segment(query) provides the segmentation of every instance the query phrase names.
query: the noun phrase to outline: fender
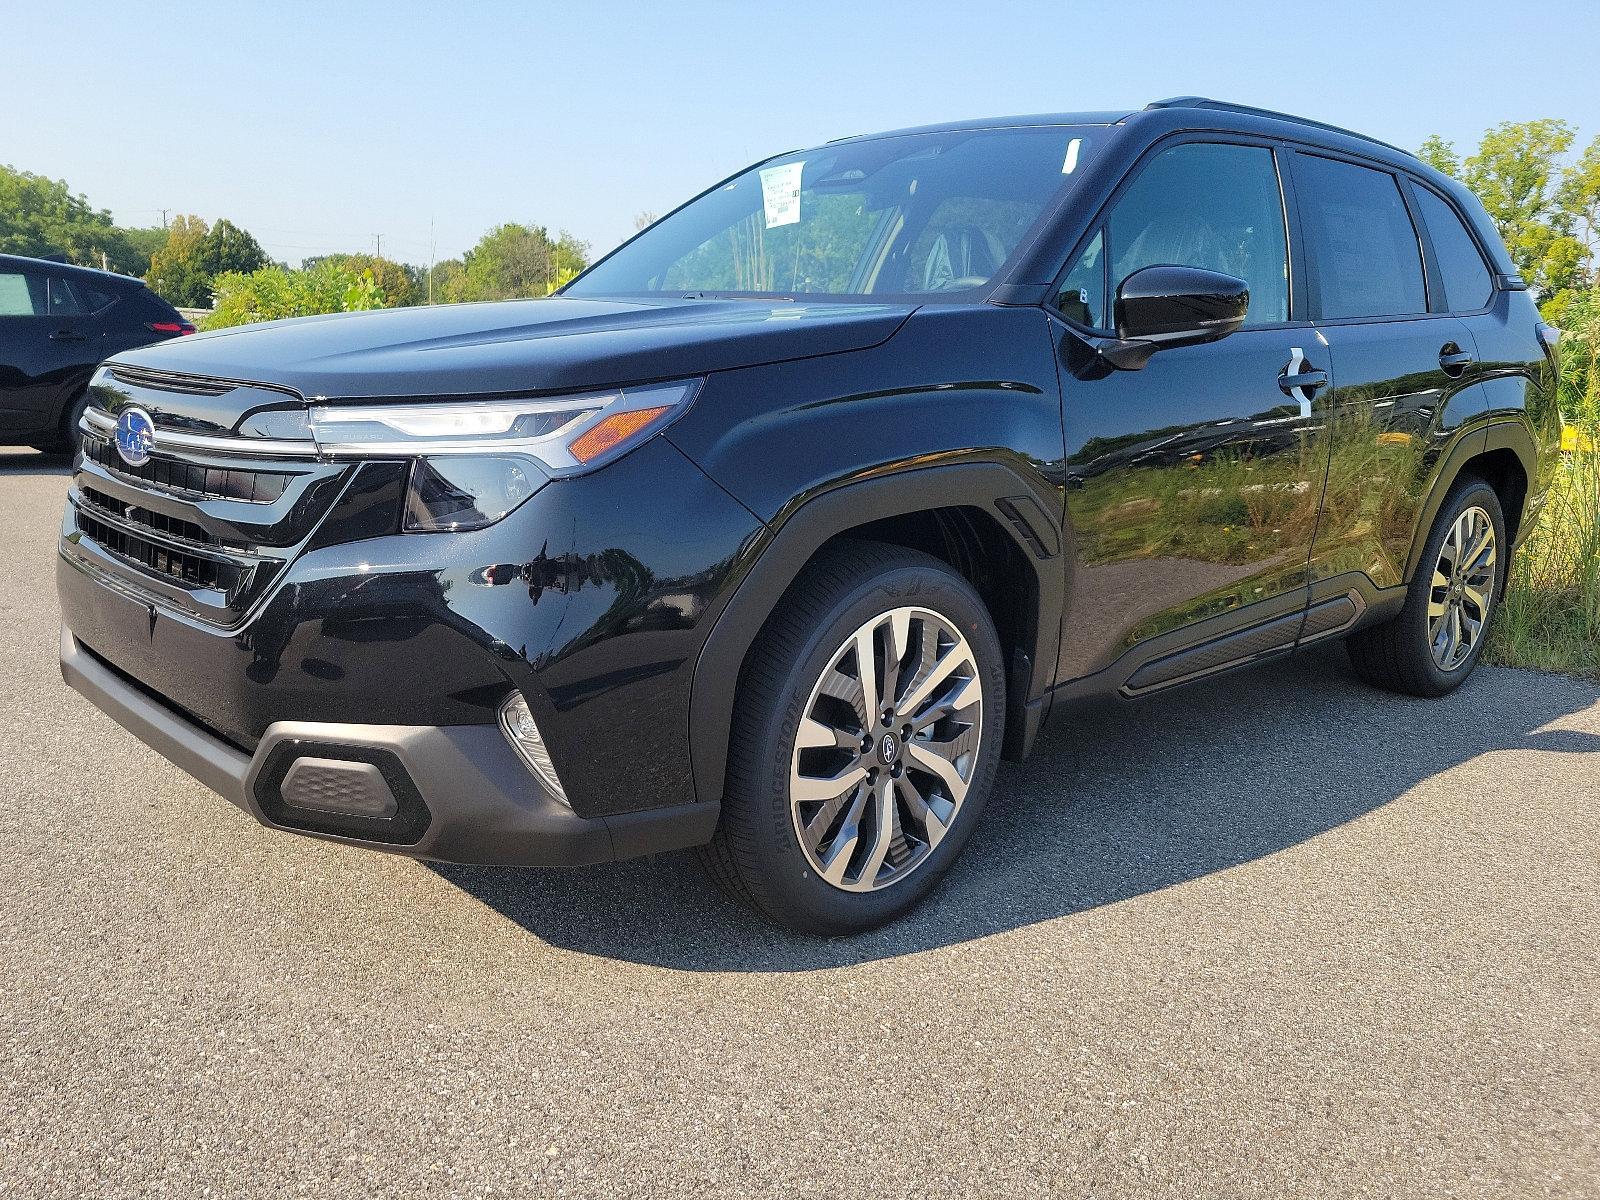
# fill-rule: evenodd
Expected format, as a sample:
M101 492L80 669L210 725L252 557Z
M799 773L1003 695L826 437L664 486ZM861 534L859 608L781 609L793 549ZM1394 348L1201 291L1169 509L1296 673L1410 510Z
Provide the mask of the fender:
M1414 533L1412 545L1407 557L1405 579L1409 583L1414 576L1424 547L1440 508L1449 491L1469 461L1491 451L1506 449L1516 454L1528 481L1522 512L1517 514L1519 541L1529 532L1529 523L1524 520L1528 498L1533 495L1536 484L1538 455L1534 437L1525 421L1514 419L1497 420L1462 432L1450 446L1434 476Z
M702 647L693 675L690 700L691 760L698 800L719 802L723 794L735 697L742 665L771 612L811 558L832 537L871 522L940 508L971 507L991 514L1033 570L1038 600L1031 630L1007 667L1010 716L1006 738L1007 757L1022 757L1042 723L1057 651L1064 587L1064 568L1059 554L1061 497L1042 498L1043 483L999 462L981 461L913 468L837 486L807 500L772 525L770 536L755 543L734 573L738 581ZM1017 514L1029 498L1038 502L1056 527L1043 530Z

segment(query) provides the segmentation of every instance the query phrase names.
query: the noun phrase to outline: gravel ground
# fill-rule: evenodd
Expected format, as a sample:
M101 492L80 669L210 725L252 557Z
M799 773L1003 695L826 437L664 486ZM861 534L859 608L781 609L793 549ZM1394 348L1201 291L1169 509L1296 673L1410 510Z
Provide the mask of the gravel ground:
M1167 697L1058 719L1027 766L1002 768L996 800L947 885L909 921L858 940L803 942L757 924L709 890L685 855L564 873L436 867L266 831L134 741L58 681L53 538L66 482L61 460L0 451L0 1075L0 1196L1043 1195L1086 1197L1600 1196L1597 916L1600 912L1600 691L1591 683L1495 668L1440 703L1396 699L1359 686L1336 647Z

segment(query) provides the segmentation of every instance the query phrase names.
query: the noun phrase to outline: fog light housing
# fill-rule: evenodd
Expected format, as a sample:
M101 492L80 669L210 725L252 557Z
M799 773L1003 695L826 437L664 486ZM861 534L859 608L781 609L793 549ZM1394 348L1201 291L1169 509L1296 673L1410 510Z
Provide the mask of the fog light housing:
M547 747L524 698L520 693L514 693L502 707L500 715L501 726L508 740L530 770L562 804L570 805L550 757Z

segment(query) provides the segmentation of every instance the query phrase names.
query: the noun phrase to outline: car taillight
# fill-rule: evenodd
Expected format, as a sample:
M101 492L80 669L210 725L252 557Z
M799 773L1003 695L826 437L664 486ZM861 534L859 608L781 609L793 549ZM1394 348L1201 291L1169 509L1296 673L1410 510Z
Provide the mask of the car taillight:
M146 327L155 332L185 335L193 334L197 331L195 326L189 323L161 322L149 322Z

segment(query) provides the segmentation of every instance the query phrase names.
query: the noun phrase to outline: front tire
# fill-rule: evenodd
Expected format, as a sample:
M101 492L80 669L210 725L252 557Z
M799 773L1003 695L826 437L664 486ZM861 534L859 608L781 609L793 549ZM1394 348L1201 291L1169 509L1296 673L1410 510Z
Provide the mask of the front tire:
M1387 623L1354 633L1346 642L1351 661L1360 676L1370 684L1387 690L1428 698L1444 696L1462 684L1476 666L1504 586L1509 555L1504 516L1498 495L1486 481L1470 476L1457 481L1438 512L1401 612Z
M992 787L1005 721L1005 682L999 641L987 609L970 584L941 561L922 553L873 543L850 543L827 552L796 581L775 613L740 678L721 824L701 859L723 889L775 921L808 934L843 935L881 926L912 908L939 882L969 837Z

